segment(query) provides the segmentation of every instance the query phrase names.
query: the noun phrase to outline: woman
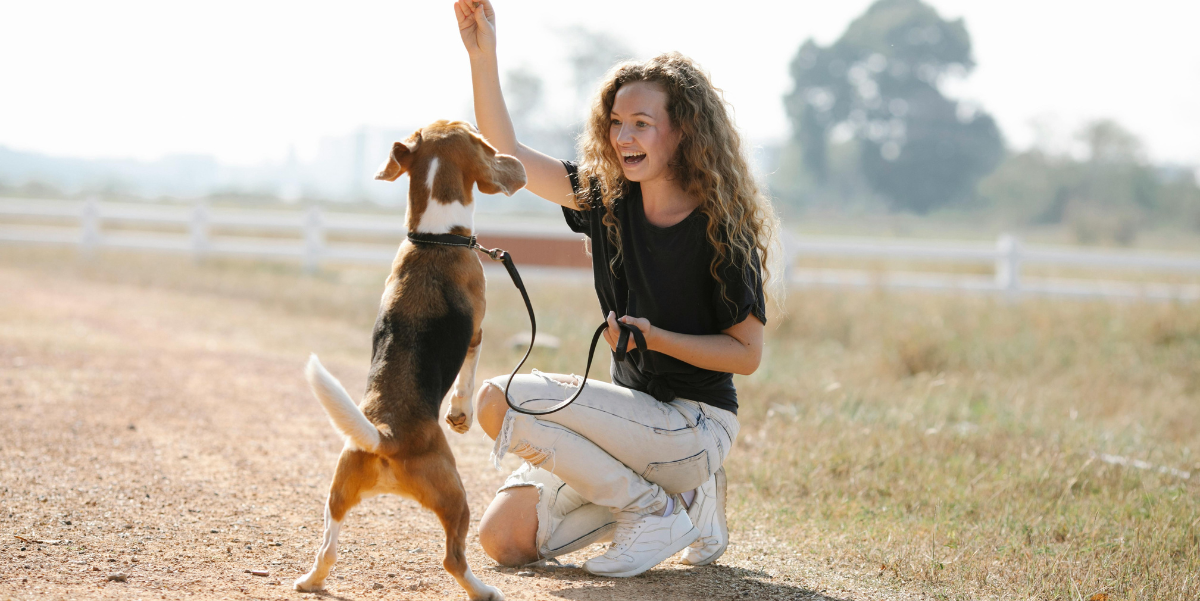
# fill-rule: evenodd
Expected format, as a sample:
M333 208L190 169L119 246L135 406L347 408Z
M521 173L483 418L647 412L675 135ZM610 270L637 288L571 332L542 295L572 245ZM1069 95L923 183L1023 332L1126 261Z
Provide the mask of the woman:
M615 350L621 321L642 331L648 348L643 353L631 344L626 360L611 366L612 384L590 380L582 396L565 410L539 418L508 411L501 377L484 383L476 395L478 422L496 442L495 461L510 451L527 462L508 479L481 519L480 542L487 553L501 564L514 566L573 551L612 536L607 552L583 564L593 574L618 577L636 576L683 549L683 563L704 564L714 561L726 548L724 460L738 434L737 399L731 374L751 374L760 364L765 316L762 269L776 224L770 205L756 188L723 101L704 73L688 59L676 53L614 67L600 91L580 141L580 164L554 159L518 143L502 97L496 55L495 14L489 1L457 0L455 7L463 41L470 56L476 116L480 132L501 152L516 156L526 167L529 191L562 206L569 227L590 237L595 286L609 326L604 337ZM535 372L515 379L509 393L518 406L543 409L571 395L579 384L576 377Z

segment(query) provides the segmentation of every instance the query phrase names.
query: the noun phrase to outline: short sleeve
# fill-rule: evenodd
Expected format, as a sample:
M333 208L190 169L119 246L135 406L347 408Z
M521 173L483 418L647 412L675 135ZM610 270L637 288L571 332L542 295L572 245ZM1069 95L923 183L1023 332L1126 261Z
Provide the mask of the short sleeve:
M767 324L764 289L761 266L758 253L754 252L748 265L743 270L728 262L724 263L719 271L722 281L725 285L723 294L720 285L714 287L713 300L719 330L724 330L744 321L751 313L764 324Z
M562 209L565 220L572 231L590 235L592 215L592 211L587 209L578 210L564 206ZM563 160L562 162L567 172L574 194L578 197L582 188L579 179L578 167L575 162Z

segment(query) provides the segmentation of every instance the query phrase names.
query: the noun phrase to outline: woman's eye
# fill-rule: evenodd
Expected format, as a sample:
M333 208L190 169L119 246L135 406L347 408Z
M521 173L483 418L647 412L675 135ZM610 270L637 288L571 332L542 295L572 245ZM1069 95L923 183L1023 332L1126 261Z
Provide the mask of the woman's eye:
M636 122L636 126L640 128L643 128L648 126L646 122L641 121L637 121L639 122Z
M622 125L620 121L616 119L612 119L610 123L610 126L617 126Z

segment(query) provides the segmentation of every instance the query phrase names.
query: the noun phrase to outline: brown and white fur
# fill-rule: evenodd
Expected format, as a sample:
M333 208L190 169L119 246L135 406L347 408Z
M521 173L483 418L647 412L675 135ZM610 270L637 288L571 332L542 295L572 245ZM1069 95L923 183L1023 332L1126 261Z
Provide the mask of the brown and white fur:
M339 529L349 509L368 497L389 493L410 497L437 514L447 535L443 566L475 600L503 600L502 593L473 576L464 554L470 514L455 461L437 418L441 402L449 391L451 401L445 419L456 432L467 432L474 418L471 403L485 308L485 281L480 260L470 248L414 244L406 239L400 246L387 280L373 334L373 359L362 404L357 406L338 381L312 355L306 370L307 379L334 426L347 439L331 485L324 515L324 538L312 569L294 583L297 591L319 591L335 561ZM407 141L397 143L375 179L393 181L407 171L411 178L406 224L410 232L473 234L473 188L476 184L481 192L512 194L526 183L525 171L517 159L497 153L468 123L438 121L414 133Z

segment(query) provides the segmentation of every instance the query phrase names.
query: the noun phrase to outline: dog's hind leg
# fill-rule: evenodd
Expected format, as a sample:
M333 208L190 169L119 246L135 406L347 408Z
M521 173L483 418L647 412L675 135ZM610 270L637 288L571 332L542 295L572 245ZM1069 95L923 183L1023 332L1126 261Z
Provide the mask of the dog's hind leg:
M442 524L446 537L446 550L443 562L444 569L467 591L470 601L504 601L504 595L496 588L486 584L473 574L465 556L466 539L470 525L470 512L453 457L443 438L440 446L445 447L443 452L428 453L418 461L410 461L407 486L417 500L424 506L435 512Z
M479 360L483 329L479 328L474 335L460 371L449 395L450 403L445 417L446 421L455 432L464 433L468 431L473 421L473 411L472 400L476 372Z
M334 520L328 502L325 509L324 528L324 535L322 544L317 553L313 567L308 573L295 581L294 586L295 590L302 592L309 592L324 589L324 582L336 560L338 539L341 524L341 520Z
M378 472L377 459L374 455L354 450L344 450L340 456L337 468L324 511L324 533L322 543L317 553L312 569L293 583L296 591L307 592L321 590L330 571L336 561L339 531L348 511L362 500L364 489L369 489L376 481Z

